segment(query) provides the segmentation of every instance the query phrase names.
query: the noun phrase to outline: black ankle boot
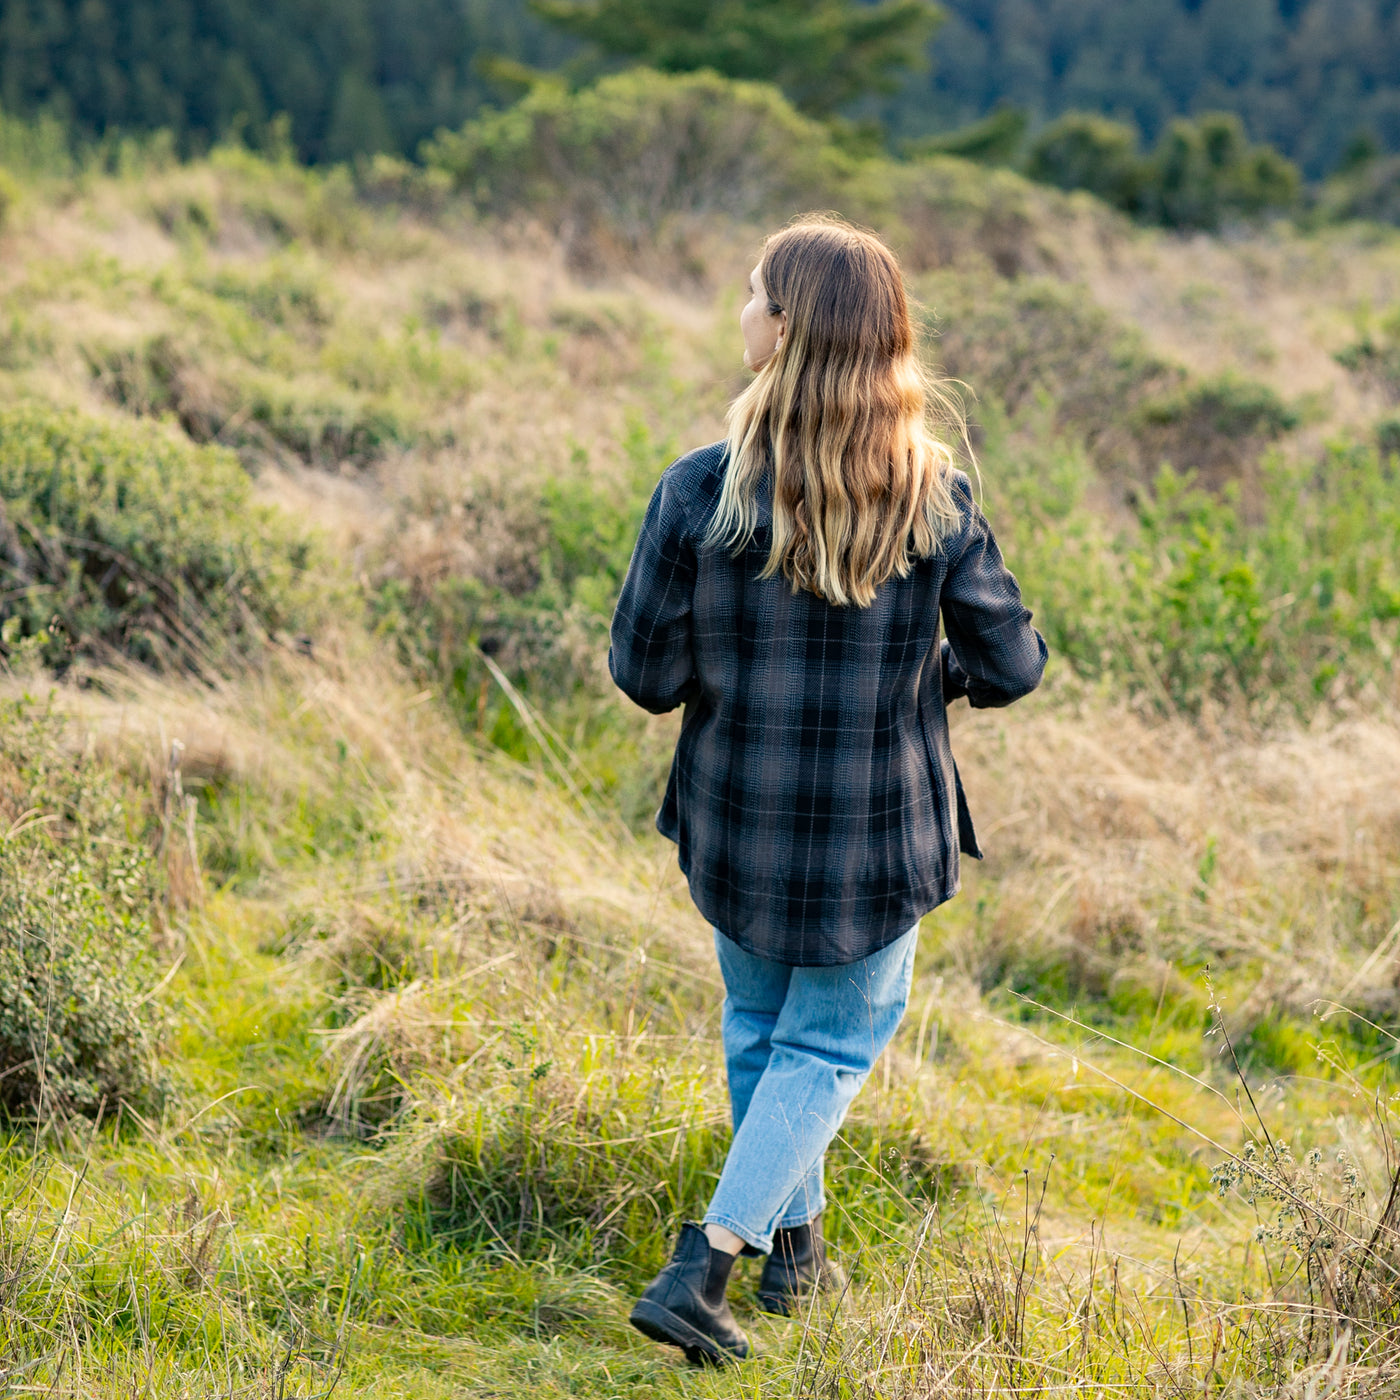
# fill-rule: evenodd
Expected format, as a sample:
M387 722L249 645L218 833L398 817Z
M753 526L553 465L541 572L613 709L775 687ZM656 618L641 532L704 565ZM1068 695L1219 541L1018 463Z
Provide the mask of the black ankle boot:
M765 1311L785 1316L791 1315L799 1298L814 1289L839 1290L845 1286L845 1277L839 1266L827 1259L819 1217L806 1225L774 1231L772 1248L761 1275L757 1292L758 1305Z
M690 1363L718 1365L750 1356L750 1345L731 1314L725 1292L734 1256L711 1247L702 1227L690 1222L683 1225L672 1260L646 1289L629 1316L630 1323L650 1339L682 1348Z

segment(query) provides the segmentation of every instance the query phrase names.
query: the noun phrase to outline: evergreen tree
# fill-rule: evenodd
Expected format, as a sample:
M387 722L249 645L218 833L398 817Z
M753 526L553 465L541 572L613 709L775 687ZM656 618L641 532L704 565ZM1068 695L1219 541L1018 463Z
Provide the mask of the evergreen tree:
M199 149L239 128L256 138L274 116L287 114L298 153L310 159L334 159L385 148L411 152L439 127L459 125L491 95L476 69L484 53L506 52L535 65L554 66L576 47L531 17L522 0L0 0L0 108L17 115L53 112L89 139L111 132L169 128L186 149Z
M741 0L530 0L531 8L543 18L606 52L667 72L710 69L728 77L774 82L802 109L817 114L831 113L866 93L892 90L898 72L918 63L941 14L929 0Z

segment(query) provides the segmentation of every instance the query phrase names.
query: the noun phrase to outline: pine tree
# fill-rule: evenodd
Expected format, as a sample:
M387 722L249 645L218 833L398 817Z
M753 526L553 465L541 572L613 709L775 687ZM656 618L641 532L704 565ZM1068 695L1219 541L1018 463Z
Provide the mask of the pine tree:
M893 90L900 71L920 64L928 41L939 21L940 11L928 0L880 0L872 5L846 0L529 0L534 13L604 51L668 72L711 69L727 77L775 82L803 111L827 114L868 93Z

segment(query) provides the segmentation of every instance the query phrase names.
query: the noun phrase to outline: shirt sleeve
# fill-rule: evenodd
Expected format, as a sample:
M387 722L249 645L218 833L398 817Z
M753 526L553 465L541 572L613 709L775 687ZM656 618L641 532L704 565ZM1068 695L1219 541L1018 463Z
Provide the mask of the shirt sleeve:
M966 695L971 705L979 708L1004 707L1034 690L1041 680L1047 657L1047 644L1031 624L1032 613L1024 606L1016 579L1006 567L989 526L963 478L957 492L967 519L943 586L941 608L947 635L940 656L945 704Z
M692 604L697 571L696 547L688 532L686 514L675 480L669 472L663 476L652 496L611 623L609 669L616 684L629 698L652 713L666 713L699 693L692 643Z

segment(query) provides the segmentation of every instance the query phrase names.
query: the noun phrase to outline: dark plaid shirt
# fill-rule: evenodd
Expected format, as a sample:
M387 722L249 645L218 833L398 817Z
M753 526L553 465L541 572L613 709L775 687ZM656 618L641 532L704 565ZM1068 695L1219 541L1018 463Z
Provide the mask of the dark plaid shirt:
M763 506L758 533L742 554L700 546L718 498L725 460L723 443L690 452L666 470L652 498L612 622L610 669L621 690L655 714L685 705L682 727L657 827L679 845L680 864L701 914L748 952L792 966L852 963L890 943L959 888L959 849L980 857L950 748L945 705L963 695L975 706L1004 706L1031 691L1040 681L1047 652L962 473L955 484L963 525L904 579L885 582L870 607L835 607L779 577L759 580L769 547L771 508ZM949 637L940 647L940 610Z

